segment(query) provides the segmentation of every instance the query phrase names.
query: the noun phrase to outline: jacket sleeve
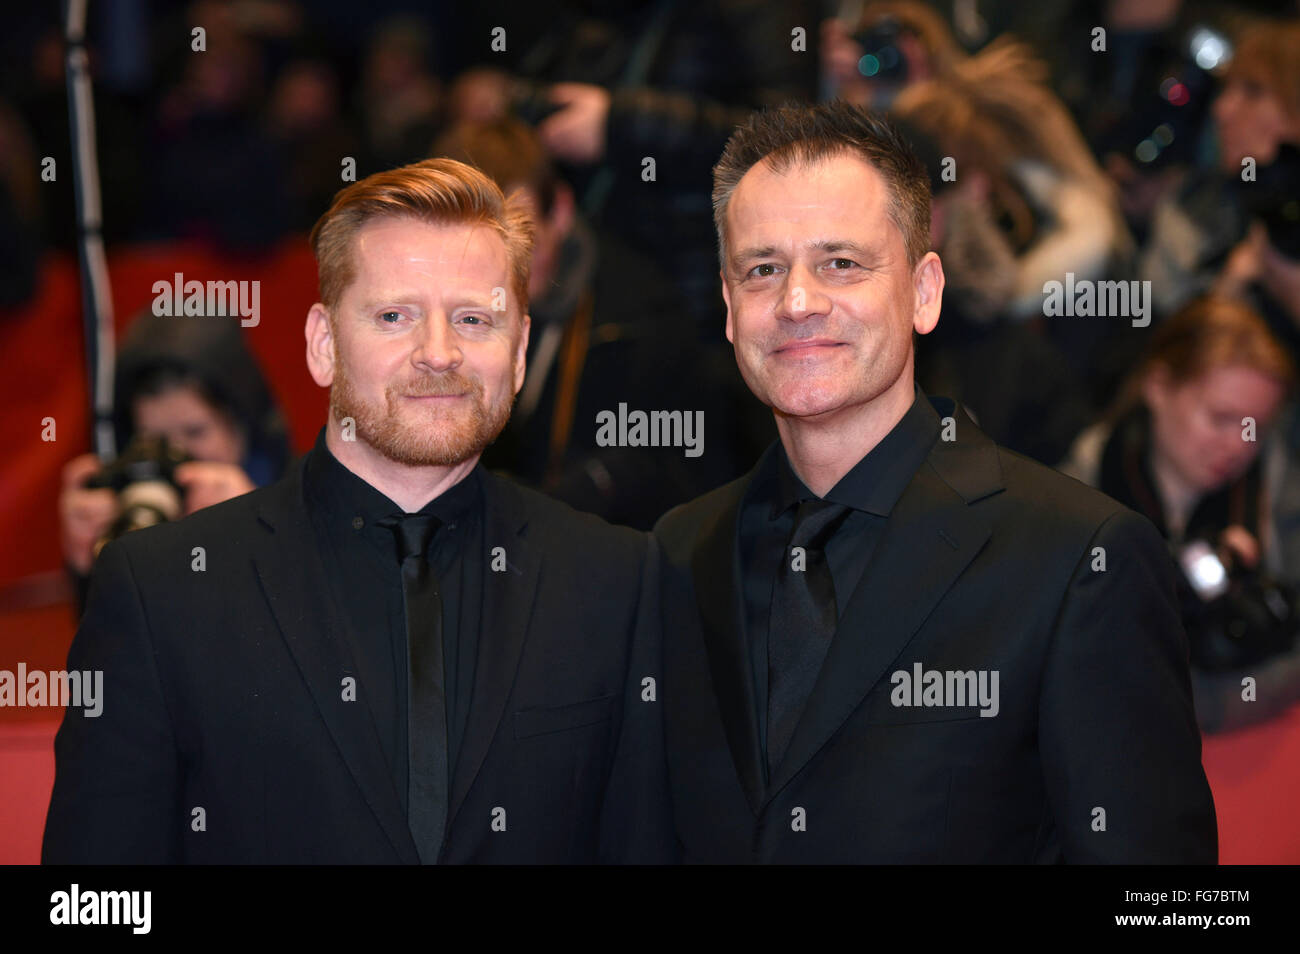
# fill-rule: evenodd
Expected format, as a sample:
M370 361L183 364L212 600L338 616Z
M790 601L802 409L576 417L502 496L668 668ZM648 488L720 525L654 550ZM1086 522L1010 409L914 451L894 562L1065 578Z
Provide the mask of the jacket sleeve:
M55 741L56 774L44 833L42 864L174 863L180 860L181 825L179 760L144 607L125 547L119 540L104 548L93 572L86 611L69 653L68 670L103 674L98 716L84 707L67 709Z
M614 760L602 807L599 856L600 863L628 864L670 864L680 861L671 814L661 697L662 671L662 627L659 592L657 543L646 533L647 548L642 570L622 706L622 717Z
M1127 509L1104 520L1076 565L1056 619L1039 700L1039 741L1046 787L1063 856L1068 863L1150 863L1213 864L1217 862L1217 824L1211 792L1201 764L1201 739L1193 709L1186 638L1178 611L1173 562L1153 524Z

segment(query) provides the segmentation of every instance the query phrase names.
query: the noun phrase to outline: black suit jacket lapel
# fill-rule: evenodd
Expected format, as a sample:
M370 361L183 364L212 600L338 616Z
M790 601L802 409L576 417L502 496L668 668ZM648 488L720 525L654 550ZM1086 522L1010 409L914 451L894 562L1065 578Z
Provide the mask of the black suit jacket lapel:
M289 478L274 486L259 510L259 518L268 531L254 551L253 562L267 600L284 639L343 758L378 821L403 863L419 864L419 857L387 765L364 690L357 693L365 714L348 715L340 704L343 673L358 673L340 626L341 615L333 606L325 570L318 553L318 541L310 523L302 490L302 461L297 462Z
M741 505L754 474L733 485L733 491L702 532L701 541L692 561L692 576L713 683L726 735L738 776L752 810L757 813L763 801L764 780L751 661L744 627L745 611L738 546L738 524Z
M528 540L529 518L523 497L507 481L484 472L484 544L487 552L478 556L487 562L483 575L482 611L472 698L462 744L451 780L449 815L450 830L495 737L513 688L536 596L540 572L540 550ZM493 570L493 549L504 548L505 571Z
M931 399L940 415L955 417L957 432L954 441L937 440L890 514L885 531L843 614L820 673L787 752L772 778L767 797L773 797L810 761L878 683L928 615L991 536L989 519L970 504L1003 488L996 447L949 399Z

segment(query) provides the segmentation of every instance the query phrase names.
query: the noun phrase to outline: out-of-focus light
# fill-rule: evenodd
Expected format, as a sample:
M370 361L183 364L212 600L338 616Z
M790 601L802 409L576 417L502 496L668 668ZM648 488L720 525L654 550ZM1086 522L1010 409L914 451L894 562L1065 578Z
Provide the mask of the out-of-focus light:
M1166 98L1173 106L1181 106L1187 104L1190 99L1190 94L1186 86L1180 82L1176 82L1170 88Z
M1162 123L1153 132L1151 137L1159 147L1167 147L1174 141L1175 135L1171 126L1166 123Z
M859 60L858 67L860 73L866 77L871 77L876 75L880 72L881 64L878 58L871 54L866 54Z
M1195 63L1202 69L1209 71L1217 68L1225 62L1231 55L1231 47L1224 37L1208 29L1199 28L1191 35L1190 46Z
M1159 153L1159 149L1155 143L1150 139L1144 139L1135 149L1135 156L1140 162L1149 163L1153 161Z

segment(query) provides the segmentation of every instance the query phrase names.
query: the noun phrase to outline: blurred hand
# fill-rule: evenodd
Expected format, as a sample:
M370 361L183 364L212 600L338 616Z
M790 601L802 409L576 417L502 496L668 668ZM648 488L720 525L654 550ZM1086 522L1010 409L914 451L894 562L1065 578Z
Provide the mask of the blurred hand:
M1263 247L1266 243L1266 234L1261 226L1256 223L1249 230L1247 234L1231 251L1224 266L1215 280L1214 293L1242 299L1247 293L1249 286L1260 279L1262 271L1262 257Z
M1231 551L1235 559L1248 569L1254 569L1258 564L1260 556L1260 548L1257 539L1244 527L1240 525L1234 525L1225 529L1220 538L1220 544Z
M117 495L110 489L86 489L84 483L101 468L99 460L95 454L84 454L69 461L62 470L63 485L59 500L60 538L64 560L79 574L87 576L94 561L94 546L118 514Z
M544 146L551 155L562 160L579 164L591 164L600 160L605 154L607 125L611 101L610 93L602 87L584 83L558 83L549 88L548 93L550 100L563 108L542 122L537 131Z
M185 514L188 515L200 509L220 503L253 490L255 486L245 473L238 465L205 461L192 461L178 466L175 473L175 480L185 489Z

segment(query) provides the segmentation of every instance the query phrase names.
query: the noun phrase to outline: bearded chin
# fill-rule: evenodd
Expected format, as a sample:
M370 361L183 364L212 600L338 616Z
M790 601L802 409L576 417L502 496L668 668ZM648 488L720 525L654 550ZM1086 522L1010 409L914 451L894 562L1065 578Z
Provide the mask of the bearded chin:
M389 460L409 466L453 466L477 457L499 436L509 419L514 400L502 400L494 406L487 406L481 381L460 379L472 389L465 406L446 412L411 404L397 387L388 388L383 403L367 401L358 394L342 366L336 363L336 376L331 388L330 401L331 411L340 424L350 417L354 421L356 438Z

